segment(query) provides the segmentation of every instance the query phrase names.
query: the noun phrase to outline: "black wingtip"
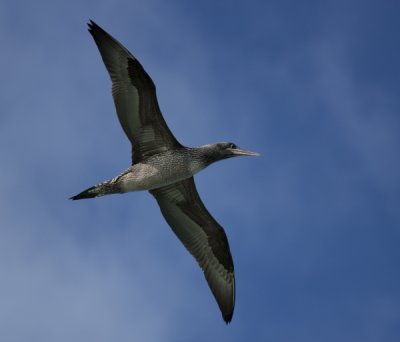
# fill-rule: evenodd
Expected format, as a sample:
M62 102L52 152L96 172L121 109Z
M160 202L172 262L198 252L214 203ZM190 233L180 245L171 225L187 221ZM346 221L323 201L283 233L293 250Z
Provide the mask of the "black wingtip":
M225 324L228 325L231 323L231 318L224 318Z
M92 20L89 20L88 24L87 22L88 28L89 33L93 36L96 32L106 32L103 29Z
M88 24L87 22L88 28L88 30L92 35L97 32L106 33L101 27L92 20L89 20Z
M87 24L88 26L88 30L92 35L93 30L97 28L98 26L94 21L90 20L89 21Z
M223 315L223 318L225 322L227 325L231 323L233 315L233 310L231 313L227 315Z
M88 24L87 24L90 29L91 29L98 26L93 20L89 19L89 20Z

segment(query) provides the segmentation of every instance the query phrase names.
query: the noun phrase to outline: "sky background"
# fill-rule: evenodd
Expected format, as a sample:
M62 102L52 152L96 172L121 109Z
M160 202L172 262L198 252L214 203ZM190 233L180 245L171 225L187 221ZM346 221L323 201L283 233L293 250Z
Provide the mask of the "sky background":
M400 125L400 26L398 1L161 1L37 1L1 0L0 5L0 105L0 340L9 342L32 341L275 341L400 341ZM147 192L111 196L85 201L70 202L67 198L100 181L113 177L130 165L130 146L117 121L110 91L112 84L85 23L92 18L136 55L156 83L161 110L172 131L183 144L191 146L226 140L262 154L260 158L237 158L216 164L195 176L199 192L208 209L226 230L235 262L237 286L237 302L232 323L226 327L199 268L168 227L152 197Z

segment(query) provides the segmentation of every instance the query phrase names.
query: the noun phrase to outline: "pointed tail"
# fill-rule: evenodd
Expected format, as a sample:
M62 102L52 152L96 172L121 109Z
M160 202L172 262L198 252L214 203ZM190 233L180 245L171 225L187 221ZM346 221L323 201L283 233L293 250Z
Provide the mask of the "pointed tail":
M78 200L82 199L93 198L99 196L99 193L97 189L96 191L96 186L93 186L89 188L76 195L72 197L69 198L72 200Z
M85 199L103 196L106 195L115 193L119 193L121 192L119 186L112 180L110 181L106 181L104 182L91 187L72 197L70 197L70 199L75 200Z

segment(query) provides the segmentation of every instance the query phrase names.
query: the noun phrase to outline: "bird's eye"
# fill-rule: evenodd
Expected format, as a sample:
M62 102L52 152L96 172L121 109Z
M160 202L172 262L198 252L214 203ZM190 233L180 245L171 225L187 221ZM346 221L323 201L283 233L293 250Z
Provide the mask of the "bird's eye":
M238 147L234 144L232 142L229 146L230 149L235 149Z

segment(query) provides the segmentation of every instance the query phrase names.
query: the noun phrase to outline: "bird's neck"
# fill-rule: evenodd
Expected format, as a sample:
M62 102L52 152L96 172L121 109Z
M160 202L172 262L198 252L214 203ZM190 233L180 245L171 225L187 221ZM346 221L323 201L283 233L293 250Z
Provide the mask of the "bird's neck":
M198 160L206 167L213 163L222 159L219 153L218 153L208 145L204 145L206 146L202 146L188 149L193 157L194 158Z

